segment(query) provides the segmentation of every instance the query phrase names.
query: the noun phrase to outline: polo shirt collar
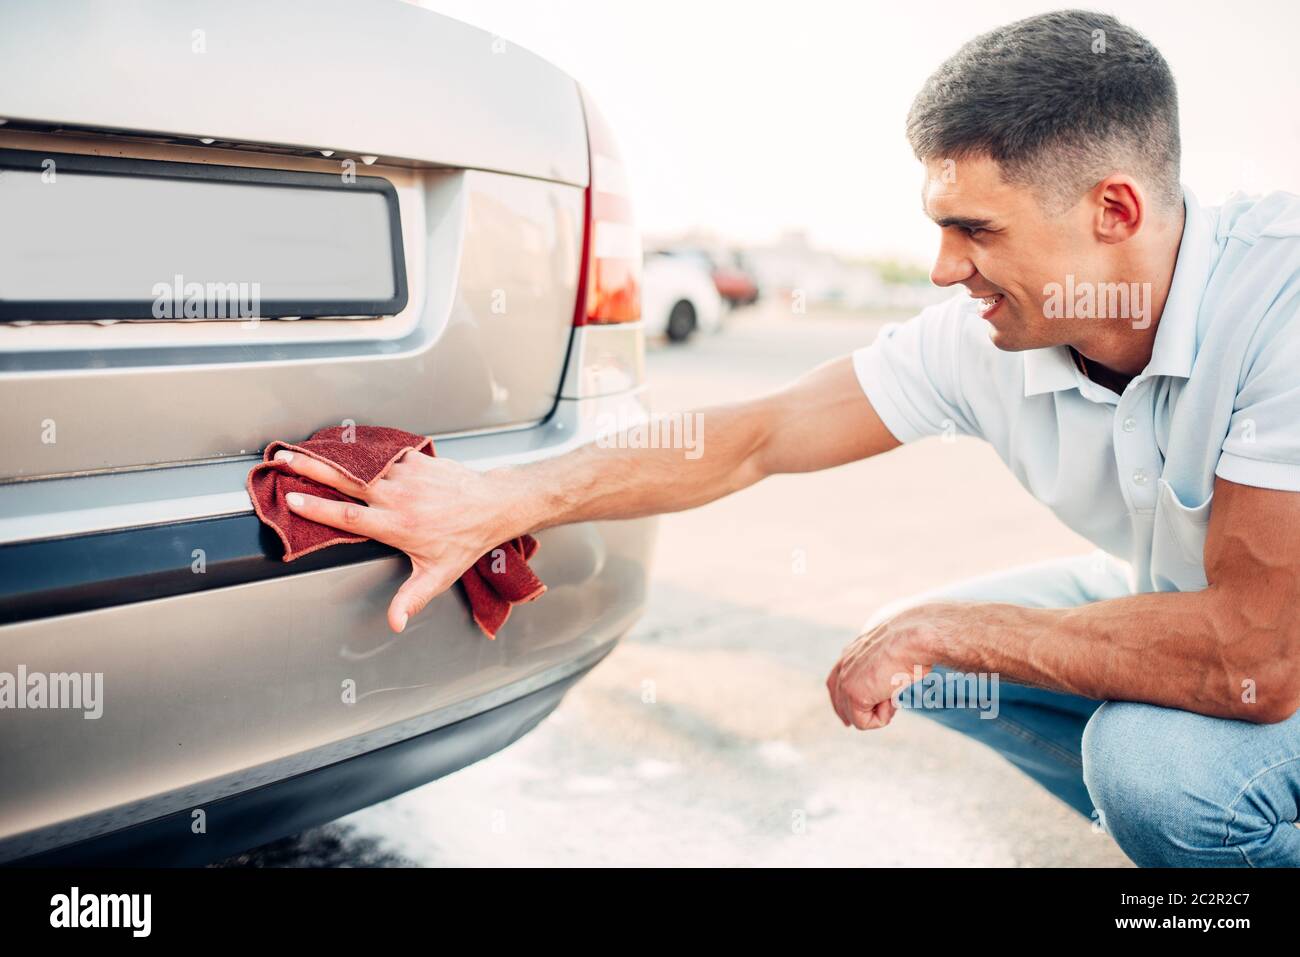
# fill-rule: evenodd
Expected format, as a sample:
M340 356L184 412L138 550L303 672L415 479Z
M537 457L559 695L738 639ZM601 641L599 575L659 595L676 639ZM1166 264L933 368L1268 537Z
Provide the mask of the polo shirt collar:
M1210 275L1214 245L1214 225L1191 191L1184 186L1185 223L1170 289L1157 330L1151 358L1142 374L1189 377L1196 354L1197 320L1200 304ZM1055 347L1027 350L1023 353L1024 371L1024 396L1029 396L1078 387L1081 377L1066 347Z
M1079 374L1074 362L1065 346L1051 347L1027 350L1023 352L1024 370L1024 393L1025 397L1051 392L1059 391L1077 387Z
M1201 302L1208 284L1215 245L1214 224L1188 188L1184 187L1185 223L1170 290L1165 303L1156 333L1151 359L1142 374L1149 376L1160 375L1186 378L1190 377L1197 349L1197 322Z

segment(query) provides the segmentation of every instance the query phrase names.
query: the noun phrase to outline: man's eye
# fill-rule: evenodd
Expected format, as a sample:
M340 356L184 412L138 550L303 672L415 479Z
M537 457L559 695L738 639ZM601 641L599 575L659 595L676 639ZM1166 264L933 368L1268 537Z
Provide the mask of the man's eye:
M964 230L969 237L974 238L985 233L986 230L976 227L963 227Z

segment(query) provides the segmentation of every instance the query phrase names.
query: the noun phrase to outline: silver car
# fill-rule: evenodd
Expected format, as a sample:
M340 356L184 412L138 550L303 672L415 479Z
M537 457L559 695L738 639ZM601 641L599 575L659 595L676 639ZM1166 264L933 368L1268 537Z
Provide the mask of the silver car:
M646 417L639 298L640 247L614 142L580 85L546 62L504 40L405 3L51 1L0 6L0 848L0 862L43 863L206 863L381 801L480 759L526 734L634 624L645 602L653 520L578 525L542 532L533 567L549 589L539 601L518 607L495 641L480 633L458 588L444 593L399 636L389 632L384 609L409 570L407 557L375 542L335 546L285 564L276 535L253 515L244 480L267 443L346 423L386 425L434 437L437 453L481 469L554 455Z

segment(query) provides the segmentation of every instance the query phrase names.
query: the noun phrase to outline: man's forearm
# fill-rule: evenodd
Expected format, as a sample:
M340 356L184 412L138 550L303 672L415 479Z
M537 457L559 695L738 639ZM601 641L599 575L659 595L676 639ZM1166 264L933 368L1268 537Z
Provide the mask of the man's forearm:
M1213 589L1187 593L1148 593L1064 609L1037 609L997 603L943 603L934 612L948 621L936 629L935 661L958 670L997 673L1008 680L1097 699L1139 701L1215 716L1260 722L1283 720L1294 710L1295 662L1285 653L1293 632L1283 623L1260 622L1246 611L1247 600Z
M850 355L824 363L784 388L764 396L689 413L693 448L628 448L621 442L593 443L559 457L487 472L502 507L501 530L504 538L572 522L633 518L697 507L744 488L771 474L815 471L862 459L899 446L860 388Z
M764 475L756 455L767 433L763 421L751 404L715 407L682 415L695 417L693 428L697 451L678 447L630 448L613 436L606 442L594 442L566 454L526 465L505 467L490 473L507 505L505 518L510 536L568 523L609 519L627 519L691 508L707 503L757 482Z

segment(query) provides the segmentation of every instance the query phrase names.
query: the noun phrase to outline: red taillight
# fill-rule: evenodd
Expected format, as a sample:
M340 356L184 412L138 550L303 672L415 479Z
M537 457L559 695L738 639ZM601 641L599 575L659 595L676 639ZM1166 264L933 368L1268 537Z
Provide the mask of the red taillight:
M641 239L634 220L621 156L610 130L588 94L580 87L587 128L590 162L590 183L586 192L586 226L575 325L639 321L642 256Z

